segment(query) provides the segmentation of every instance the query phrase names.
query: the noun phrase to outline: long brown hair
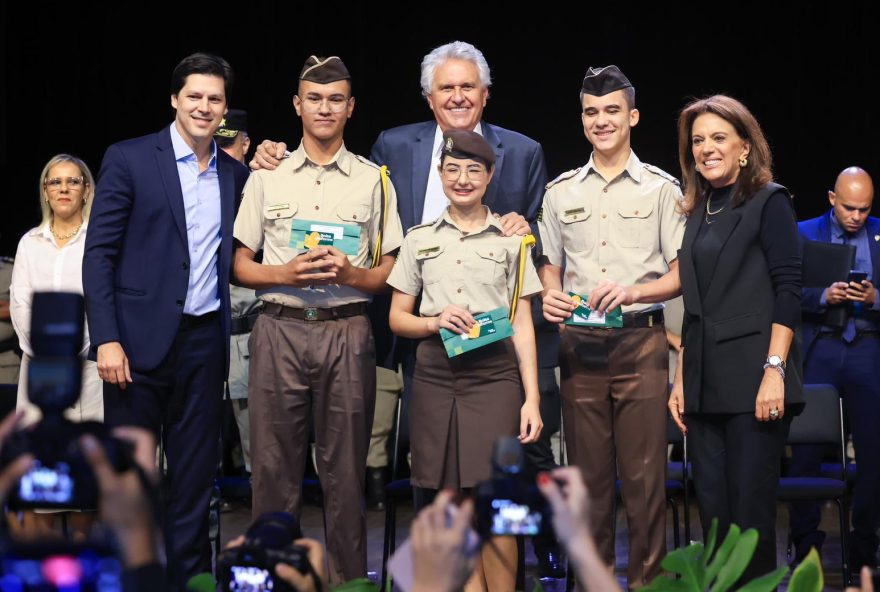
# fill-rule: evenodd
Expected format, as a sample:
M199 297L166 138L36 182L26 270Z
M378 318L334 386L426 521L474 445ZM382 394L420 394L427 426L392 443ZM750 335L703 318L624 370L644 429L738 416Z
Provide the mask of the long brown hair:
M768 144L759 124L750 111L740 101L725 95L714 95L706 98L694 100L684 107L678 119L678 132L679 158L682 176L684 195L683 209L688 216L704 201L711 186L696 169L691 144L691 132L694 121L700 115L707 113L715 114L731 124L741 139L749 144L750 148L747 165L741 169L733 188L732 199L735 206L752 197L761 188L773 180L772 169L772 157Z

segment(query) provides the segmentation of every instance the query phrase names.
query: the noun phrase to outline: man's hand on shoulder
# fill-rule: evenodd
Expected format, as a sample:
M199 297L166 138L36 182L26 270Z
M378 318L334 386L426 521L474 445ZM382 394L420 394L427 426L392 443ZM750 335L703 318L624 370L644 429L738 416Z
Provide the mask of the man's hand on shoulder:
M283 142L274 142L270 140L264 140L257 148L254 157L249 164L250 170L273 170L277 168L284 156L288 146Z

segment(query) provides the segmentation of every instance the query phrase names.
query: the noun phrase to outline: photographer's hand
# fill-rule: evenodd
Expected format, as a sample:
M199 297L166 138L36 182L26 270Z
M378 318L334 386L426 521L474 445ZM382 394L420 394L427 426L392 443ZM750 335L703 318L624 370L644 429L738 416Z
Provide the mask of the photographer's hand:
M447 510L452 498L452 492L446 490L439 493L433 503L420 512L411 527L411 537L414 571L413 592L437 591L452 592L461 588L473 570L475 558L466 554L467 537L473 514L473 501L467 500L461 505L450 523Z
M34 459L31 454L24 454L17 458L0 472L0 505L4 502L8 493L19 480L30 468ZM9 436L13 433L23 417L25 413L19 411L11 413L0 423L0 449L2 449L3 445Z
M280 563L275 568L276 575L290 585L299 592L319 592L329 589L324 559L325 553L323 545L318 541L306 538L295 540L294 544L308 549L308 559L314 573L303 574L292 566Z
M151 503L140 477L135 469L122 473L117 473L111 464L101 444L92 435L84 435L80 441L84 454L94 473L100 490L100 517L115 533L122 549L126 568L131 569L154 563L156 559L155 548L156 530ZM128 427L115 430L113 435L133 442L135 446L135 460L143 467L148 476L155 475L155 440L150 432L138 428Z
M551 505L553 513L553 525L558 539L563 544L577 575L579 588L591 590L621 590L613 574L600 558L589 529L589 515L590 503L588 493L580 470L575 467L560 467L549 473L539 473L537 481L539 489Z
M118 342L107 342L98 346L97 351L97 365L99 377L106 382L117 385L123 391L126 387L127 383L131 383L132 379L128 359L120 343Z

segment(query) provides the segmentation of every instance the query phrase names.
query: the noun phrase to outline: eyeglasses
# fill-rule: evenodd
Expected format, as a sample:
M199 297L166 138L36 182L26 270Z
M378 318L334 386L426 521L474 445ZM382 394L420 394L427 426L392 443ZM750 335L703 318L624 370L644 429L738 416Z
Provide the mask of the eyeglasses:
M86 182L83 177L67 177L65 178L50 178L45 180L45 187L50 190L56 191L62 188L62 184L66 183L67 187L71 190L82 190Z
M463 172L469 181L479 181L484 179L488 172L485 167L477 165L472 165L464 168L454 165L448 165L441 168L441 173L445 180L452 182L459 180Z
M327 98L314 96L299 97L302 104L306 111L310 113L316 113L320 111L323 104L326 100L329 111L336 113L344 112L349 102L349 98L335 95Z

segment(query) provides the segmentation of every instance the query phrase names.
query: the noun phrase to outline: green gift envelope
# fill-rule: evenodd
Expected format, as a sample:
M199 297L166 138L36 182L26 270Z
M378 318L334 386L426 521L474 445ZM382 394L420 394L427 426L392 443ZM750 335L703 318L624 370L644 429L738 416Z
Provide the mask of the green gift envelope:
M587 326L601 328L623 328L623 314L620 306L603 314L599 314L591 310L587 305L588 297L579 295L569 292L568 295L577 303L577 308L573 311L571 316L564 321L565 325Z
M289 246L294 249L301 250L307 250L320 246L333 246L347 255L353 256L357 255L360 245L360 226L355 224L337 224L326 222L294 219L292 225L291 235Z
M459 334L441 327L440 332L447 354L451 358L486 345L512 336L514 332L506 308L498 308L474 316L476 323L468 334Z

